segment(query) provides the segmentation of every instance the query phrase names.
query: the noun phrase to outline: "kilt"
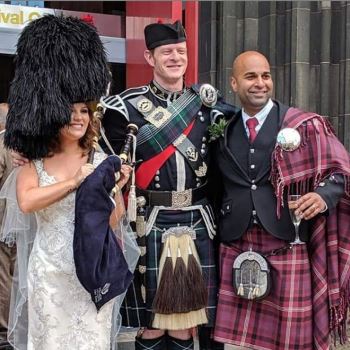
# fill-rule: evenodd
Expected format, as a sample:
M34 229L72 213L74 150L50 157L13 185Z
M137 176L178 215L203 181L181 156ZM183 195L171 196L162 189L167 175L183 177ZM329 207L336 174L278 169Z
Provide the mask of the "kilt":
M293 246L293 248L267 258L270 264L272 283L271 292L264 300L252 301L240 298L235 295L232 285L232 268L234 259L243 251L251 250L264 254L284 246L287 242L276 238L257 226L246 232L240 239L228 245L220 244L220 274L221 278L217 314L214 335L214 339L219 342L228 343L253 349L266 350L309 350L313 349L312 306L311 271L306 244Z
M146 302L143 301L141 293L141 285L140 281L142 277L137 271L134 280L128 290L121 309L122 321L123 326L132 327L152 327L153 316L152 309L153 300L156 294L159 271L159 261L161 256L162 248L161 238L163 233L171 227L178 226L186 226L193 227L196 233L196 238L194 241L200 261L203 275L208 293L208 301L206 309L208 320L207 326L213 326L215 321L218 285L218 270L215 262L216 262L214 243L210 238L202 217L199 210L187 211L174 211L164 210L159 212L155 223L150 232L146 238L146 245L147 249L146 258L147 263L146 276Z

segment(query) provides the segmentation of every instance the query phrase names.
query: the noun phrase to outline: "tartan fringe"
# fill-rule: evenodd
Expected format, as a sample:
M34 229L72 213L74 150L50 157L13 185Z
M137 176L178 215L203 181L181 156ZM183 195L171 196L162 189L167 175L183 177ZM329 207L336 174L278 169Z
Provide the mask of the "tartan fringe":
M339 343L342 345L346 343L348 339L347 332L348 310L350 306L350 282L348 282L347 287L340 292L340 297L339 304L330 307L330 330L332 334L334 346L337 344L337 339L339 339Z
M325 118L321 118L321 122L322 121L324 125L324 129L325 129L327 135L331 135L332 134L336 135L335 129L334 128L332 124L331 123L328 118L324 117Z
M284 183L280 164L283 158L283 151L281 147L277 145L272 155L272 159L270 178L271 183L275 190L275 193L277 201L277 217L280 218L280 213L281 207L285 204L283 203Z

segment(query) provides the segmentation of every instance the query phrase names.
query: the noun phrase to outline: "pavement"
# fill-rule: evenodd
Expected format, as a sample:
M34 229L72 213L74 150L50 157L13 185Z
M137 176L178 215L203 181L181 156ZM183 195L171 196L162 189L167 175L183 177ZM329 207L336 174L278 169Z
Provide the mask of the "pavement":
M127 332L122 332L118 338L118 350L134 350L134 344L133 342L137 332L132 329L128 330L129 329L125 329L123 330ZM332 346L331 349L336 350L350 350L350 339L349 342L345 345L341 346L337 345L336 349ZM225 345L225 350L244 350L242 349L249 350L246 348L244 348L231 345ZM199 350L199 346L197 341L196 340L194 350ZM348 330L348 331L350 335L350 330Z

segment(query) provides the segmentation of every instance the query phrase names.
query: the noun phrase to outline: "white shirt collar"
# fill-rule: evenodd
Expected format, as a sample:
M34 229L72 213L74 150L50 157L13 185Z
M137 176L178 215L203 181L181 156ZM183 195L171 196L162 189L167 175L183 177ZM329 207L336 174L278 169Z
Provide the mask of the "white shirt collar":
M257 130L255 131L259 131L266 119L268 115L273 107L273 103L271 99L269 99L263 109L262 109L256 114L254 116L258 121L259 123L255 129ZM248 136L250 134L246 125L246 121L252 116L249 116L244 110L244 108L242 108L242 113L243 123L245 127Z

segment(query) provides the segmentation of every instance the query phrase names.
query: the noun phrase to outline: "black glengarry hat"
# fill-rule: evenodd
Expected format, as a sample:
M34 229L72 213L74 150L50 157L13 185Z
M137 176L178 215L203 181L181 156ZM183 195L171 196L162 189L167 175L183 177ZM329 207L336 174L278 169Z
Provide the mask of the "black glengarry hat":
M105 95L110 78L105 51L95 27L77 18L51 15L47 15L28 24L23 30L18 41L15 62L15 75L10 87L8 102L9 106L5 137L5 145L23 154L30 159L35 159L47 156L53 139L58 137L60 128L70 123L71 105L76 102L93 101L99 100L101 96Z
M177 21L172 24L170 23L153 23L146 26L144 30L146 46L148 50L154 49L159 46L178 43L186 41L186 34L184 29L180 21Z

